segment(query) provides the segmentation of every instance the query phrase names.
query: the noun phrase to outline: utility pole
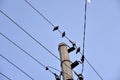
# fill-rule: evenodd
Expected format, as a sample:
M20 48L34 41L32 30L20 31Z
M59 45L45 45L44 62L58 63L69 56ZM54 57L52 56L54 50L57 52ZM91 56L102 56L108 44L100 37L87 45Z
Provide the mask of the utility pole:
M58 50L59 50L61 62L62 72L63 80L73 80L72 69L71 68L69 56L67 46L65 43L60 43L59 46Z

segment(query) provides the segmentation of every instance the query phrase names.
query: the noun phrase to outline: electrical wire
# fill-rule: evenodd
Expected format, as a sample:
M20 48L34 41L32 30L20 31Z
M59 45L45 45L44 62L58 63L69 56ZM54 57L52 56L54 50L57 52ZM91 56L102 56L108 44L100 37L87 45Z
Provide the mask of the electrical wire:
M87 0L85 0L84 15L84 26L83 39L83 50L81 55L84 55L85 47L85 42L86 30L86 24L87 12ZM101 76L95 69L88 60L84 57L87 62L90 66L95 72L101 80L103 80L103 78ZM83 74L84 66L84 62L82 65L82 72Z
M31 55L22 48L19 46L14 42L6 36L0 32L0 36L1 35L9 41L14 45L25 53L34 60L42 66L45 67L44 65Z
M49 20L41 13L32 5L26 0L24 1L29 4L35 11L45 19L48 23L54 27L56 26Z
M84 24L84 31L83 44L83 52L84 54L85 42L85 37L86 23L86 18L87 4L85 0L85 10L84 21L85 19ZM49 23L55 28L56 27L52 24L51 23L42 13L39 12L41 11L39 11L30 3L26 0L24 1L29 4L36 12L40 15ZM101 76L100 75L90 63L86 58L85 59L92 69L94 70L101 80L103 80ZM66 39L69 40L73 45L73 43L69 38L65 36ZM83 72L84 67L84 63L82 66L83 67L82 72ZM58 31L62 34L62 33L59 29ZM82 53L81 55L83 55Z
M59 72L61 72L61 71L51 66L47 66L47 67L55 70Z
M102 76L100 75L92 65L87 59L86 57L85 59L90 66L98 76L101 80L103 80Z
M47 67L35 58L22 48L16 44L16 43L11 40L6 36L4 34L0 33L0 35L1 35L9 41L15 46L21 50L30 57L34 60L40 65L46 69ZM54 73L52 71L48 69L48 71L52 73L53 75Z
M60 61L60 59L55 55L53 54L55 53L53 53L46 47L40 42L36 39L24 29L12 19L2 11L0 9L0 12L4 15L11 21L15 24L16 24L16 26L22 30L24 32L31 38L41 46L48 52L53 56ZM38 60L33 57L23 49L20 47L15 43L11 40L1 33L0 34L12 43L24 52L29 56L31 56L31 58L32 58L44 67L46 67L40 63L39 62ZM67 67L71 69L68 65L64 63Z
M9 80L11 80L9 77L4 74L0 72L0 74Z
M84 58L88 64L93 70L101 80L103 80L102 76L99 74L93 66L85 56L84 57ZM79 54L84 55L82 53Z
M27 76L32 80L35 80L33 78L20 68L9 60L1 54L0 55L2 58L3 58L15 67Z
M84 57L85 46L85 42L86 30L86 24L87 12L87 0L85 0L84 15L84 26L83 39L83 47L82 54ZM82 74L84 70L84 61L82 64Z
M68 76L72 78L68 73L61 71L51 66L47 66L47 67L55 70L63 74L63 73L68 75Z
M1 35L13 44L25 53L34 60L38 63L43 67L54 75L56 74L49 69L50 68L51 68L55 70L60 71L54 68L49 66L47 67L35 58L32 56L27 52L15 43L7 37L1 33L0 32ZM68 75L67 72L66 74ZM63 73L65 73L64 71ZM67 65L66 64L66 66L67 66ZM69 68L70 68L70 67L69 66ZM69 74L69 76L70 76L70 75Z
M60 60L57 56L56 56L48 49L37 40L33 37L31 36L33 35L31 35L26 31L19 25L13 20L2 11L0 9L0 12L13 22L15 24L22 30L27 34L34 40L47 51L57 59ZM90 66L96 73L100 78L102 80L104 79L100 76L100 75L95 69L92 65L87 59L86 57L85 59ZM81 53L80 53L81 55L83 54ZM66 64L66 66L67 66L67 65ZM69 68L70 68L70 67L69 66Z
M86 31L86 24L87 12L87 0L85 0L85 6L84 19L84 27L83 40L83 49L82 53L84 54L85 45L85 41Z
M32 56L26 51L19 46L14 42L11 40L6 36L0 32L0 36L1 35L9 41L14 45L25 53L34 60L40 65L50 72L55 75L56 74L49 69L50 68L51 68L55 70L55 69L55 68L49 66L47 67L35 58ZM71 67L68 66L64 63L69 69ZM58 70L56 69L57 71L60 71ZM63 73L65 73L64 71ZM67 74L67 73L66 72L66 74Z
M40 42L36 39L24 29L12 19L1 10L0 11L0 12L10 20L18 27L30 37L41 46L46 50L53 56L57 59L60 60L57 56L52 53L49 49L46 48L48 47L46 47Z
M49 20L48 19L47 17L46 17L39 11L29 2L27 0L23 0L33 9L41 16L52 26L55 28L55 25ZM64 36L70 43L74 44L73 41L71 41L66 35ZM63 34L62 31L61 32L58 28L58 32L61 34Z

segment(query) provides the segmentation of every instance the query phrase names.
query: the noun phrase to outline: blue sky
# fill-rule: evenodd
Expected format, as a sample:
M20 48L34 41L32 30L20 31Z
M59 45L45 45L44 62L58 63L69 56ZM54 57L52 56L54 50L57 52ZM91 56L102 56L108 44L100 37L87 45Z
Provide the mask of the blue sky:
M120 53L119 55L120 45L120 35L119 37L120 31L120 1L118 0L91 0L91 4L88 4L87 17L86 41L85 50L85 56L103 78L105 80L119 80L120 78L120 65L119 60ZM71 45L68 40L64 39L66 38L61 38L61 35L56 31L54 32L52 31L53 27L48 23L38 14L23 0L0 0L0 10L4 11L7 15L13 19L21 26L38 40L58 57L59 57L58 46L59 43L64 42L68 45L72 46ZM56 26L60 26L60 30L66 32L66 34L71 40L76 41L77 45L81 47L82 50L83 26L84 4L84 0L31 0L27 0L33 5ZM45 65L47 66L51 66L57 69L61 70L60 63L60 62L34 41L7 18L2 14L0 12L0 32L7 36L9 38L32 55L33 56ZM3 37L0 34L0 53L22 69L23 70L30 75L36 80L55 80L54 76L48 71L47 71L23 52ZM30 80L29 78L9 63L7 61L0 57L0 72L4 73L6 75L13 80ZM85 60L84 77L84 79L87 80L100 80L100 79L87 63ZM75 51L70 54L70 57L71 61L79 60L81 56L80 54L75 55ZM74 69L74 70L79 73L81 72L81 64ZM0 75L0 80L8 80L1 75ZM58 74L60 73L52 69L52 71ZM77 78L74 74L74 79L76 80Z

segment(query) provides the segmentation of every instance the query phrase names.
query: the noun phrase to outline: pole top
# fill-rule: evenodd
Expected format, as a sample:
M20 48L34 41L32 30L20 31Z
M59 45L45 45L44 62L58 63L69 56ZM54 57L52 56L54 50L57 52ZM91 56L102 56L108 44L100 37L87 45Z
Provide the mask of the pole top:
M59 50L61 46L68 46L63 42L61 42L58 46L58 50Z

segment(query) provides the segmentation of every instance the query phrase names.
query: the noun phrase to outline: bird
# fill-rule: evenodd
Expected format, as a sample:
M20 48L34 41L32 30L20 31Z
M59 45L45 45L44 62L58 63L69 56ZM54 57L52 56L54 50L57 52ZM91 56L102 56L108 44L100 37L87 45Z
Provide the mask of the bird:
M58 30L59 26L55 26L53 30L53 31Z
M80 53L80 48L81 47L77 48L76 55L79 51Z
M62 39L65 35L65 32L62 33Z
M84 63L84 55L82 55L81 59L81 63Z
M47 68L46 66L46 70L49 70L48 66Z

